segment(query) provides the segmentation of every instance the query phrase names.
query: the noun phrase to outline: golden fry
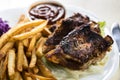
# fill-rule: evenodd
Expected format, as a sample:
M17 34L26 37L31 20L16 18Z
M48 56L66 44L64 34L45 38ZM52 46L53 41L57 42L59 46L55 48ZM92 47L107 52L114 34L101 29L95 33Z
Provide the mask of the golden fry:
M25 22L23 21L26 21L25 15L23 14L22 14L19 19L16 25L14 26L17 26L23 23ZM9 35L5 35L6 36L2 37L4 41L5 40L9 40L10 36ZM8 41L6 41L6 42L7 42ZM1 42L1 44L2 44L2 43ZM4 45L4 44L3 43L3 45Z
M36 40L37 40L43 35L41 33L37 33L36 36Z
M41 38L44 38L41 36L37 41L35 46L36 46L37 49L41 41Z
M33 36L33 39L32 37L29 45L28 50L28 51L32 51L34 49L36 41L36 36Z
M43 34L43 35L47 36L53 33L47 28L44 28L42 32Z
M22 41L24 46L27 47L28 47L29 43L29 40L27 39L25 39Z
M18 40L22 40L30 37L35 35L36 34L42 31L46 26L48 21L44 21L44 22L30 31L28 32L17 35L13 36L13 39Z
M37 59L37 57L35 51L35 47L32 52L32 55L31 60L29 66L31 68L35 67Z
M19 72L17 70L15 73L14 80L21 80L21 76Z
M17 25L21 24L21 22L22 24L25 18L25 16L26 15L22 14L19 19L17 23Z
M29 17L25 17L25 18L23 22L24 23L29 22L31 21L27 18Z
M53 78L53 80L57 80L55 78L49 69L44 65L40 59L37 60L38 64L37 62L38 67L43 75L43 76L51 78Z
M0 61L0 80L2 80L2 74L4 73L2 72L4 61L3 59ZM2 72L2 73L1 72Z
M0 48L14 35L18 34L19 32L23 31L28 28L34 27L39 25L46 20L33 20L35 21L28 22L17 26L12 28L7 32L0 37Z
M33 69L34 74L37 74L39 71L38 67L36 65Z
M20 14L22 15L20 16L18 21L16 25L14 26L17 26L30 21L29 20L24 14Z
M25 71L23 71L22 74L23 80L34 80L32 78L25 75Z
M0 79L1 80L8 80L7 70L4 75L3 79Z
M11 36L15 35L21 32L22 31L24 31L26 29L35 27L40 25L46 21L44 20L35 20L33 21L27 22L25 23L12 28L12 31L11 29L7 32L9 33L13 32L11 33L13 33ZM11 31L12 32L10 32L10 31Z
M50 78L49 78L37 75L30 73L26 73L24 74L33 78L35 78L39 80L54 80L56 79Z
M30 77L26 77L26 80L34 80Z
M23 80L22 76L20 74L20 80Z
M8 56L7 54L4 62L2 68L0 68L1 69L0 74L0 80L3 80L6 74L7 67L8 63Z
M1 73L1 69L3 65L4 61L5 60L1 60L0 63L0 71Z
M24 53L24 57L23 66L25 69L28 68L28 63L26 55Z
M17 67L18 71L22 71L23 69L22 65L23 67L24 55L24 48L22 42L19 42L18 45L18 49L17 62Z
M15 73L15 53L14 49L12 49L8 51L8 74L10 78L10 80L13 80Z
M47 25L48 21L44 20L39 20L29 21L29 20L23 13L20 17L18 22L15 27L13 27L7 32L0 37L0 80L8 79L9 76L10 80L24 80L22 79L29 80L34 80L32 79L39 80L56 80L50 71L41 61L42 60L37 60L37 56L40 57L43 55L43 51L42 48L46 40L46 38L43 38L42 35L47 35L47 36L51 34L51 33L47 27ZM16 49L17 53L16 55L15 53L15 49L12 49L13 47L16 48L16 47L18 48L17 51ZM43 76L36 75L40 73L38 72L41 72ZM31 56L31 60L29 60L30 58ZM26 70L28 72L25 72ZM25 50L24 48L25 46ZM15 44L17 45L14 45ZM3 58L4 57L6 58ZM25 71L24 70L25 68Z
M14 43L15 42L7 42L2 48L0 51L0 56L1 54L0 59L0 60L6 55L7 51L13 47ZM0 41L0 43L1 43L1 42Z
M39 44L37 48L37 52L36 53L38 57L42 57L43 56L43 52L42 48L46 40L47 39L42 37L39 42Z
M26 55L27 57L31 57L32 53L33 52L28 52L27 50Z

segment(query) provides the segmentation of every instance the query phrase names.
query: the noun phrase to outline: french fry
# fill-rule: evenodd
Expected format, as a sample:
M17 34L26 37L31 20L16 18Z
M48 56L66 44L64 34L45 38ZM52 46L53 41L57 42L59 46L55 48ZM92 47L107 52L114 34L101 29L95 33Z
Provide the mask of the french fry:
M0 71L1 73L1 69L3 66L4 60L1 60L0 63Z
M1 69L0 74L0 80L3 80L5 76L7 70L8 60L8 55L7 53L5 60L3 64L3 66L4 67L0 68Z
M39 46L38 44L36 54L38 57L42 57L43 56L43 52L42 48L46 40L47 39L42 37L39 42Z
M28 73L33 73L33 68L28 68L28 72L27 70ZM26 74L26 76L27 76L27 75Z
M37 40L36 45L36 47L37 49L40 43L42 37L43 38L42 36Z
M21 42L18 43L18 48L17 61L17 69L18 71L22 71L23 69L22 65L23 67L24 55L24 50L23 43Z
M28 22L25 23L12 28L12 30L11 32L10 32L10 30L7 32L10 33L13 32L11 33L13 33L11 36L15 35L20 32L25 30L26 29L36 27L40 25L45 22L47 21L44 20L36 20ZM10 35L10 34L9 34L9 35Z
M24 74L30 77L35 78L39 80L55 80L53 78L49 78L37 75L30 73L25 72L27 73Z
M18 25L24 22L25 18L25 15L23 14L22 13L17 23L17 25Z
M28 50L29 52L33 50L35 46L36 40L36 34L34 37L33 35L33 39L32 37L28 48Z
M9 76L8 78L7 72L8 71L6 71L3 78L5 79L0 79L1 80L8 80Z
M27 76L26 77L25 72L24 69L21 73L21 75L23 79L24 80L26 80ZM27 70L27 69L26 68L26 70Z
M34 80L32 78L25 75L25 70L24 72L23 70L22 75L23 80Z
M20 80L21 78L20 72L16 71L15 73L14 80Z
M32 52L31 60L29 66L29 68L31 68L35 67L37 59L37 57L35 51L35 47Z
M20 74L20 80L23 80L22 76Z
M27 39L25 39L22 41L24 46L27 47L28 47L29 43L29 40Z
M10 80L13 80L15 73L15 51L16 50L12 49L8 51L8 74L10 78Z
M2 80L2 74L4 73L2 72L4 61L3 59L0 61L0 80ZM1 72L2 72L2 73Z
M12 28L7 32L0 37L0 48L14 35L15 35L24 30L28 28L31 28L39 25L45 21L46 20L33 20L35 21L28 22L17 26Z
M29 22L29 19L23 14L21 14L17 23L15 26L17 26L24 23Z
M26 55L27 57L31 57L32 53L33 52L28 52L27 50Z
M39 71L38 67L36 65L33 69L34 74L37 74Z
M47 28L44 28L42 32L43 34L43 35L47 36L53 33Z
M51 34L51 33L47 27L48 25L47 26L48 21L44 20L39 20L29 21L29 19L23 14L22 14L19 19L17 24L7 32L0 37L0 80L2 80L10 78L10 80L56 80L55 78L49 69L42 63L41 59L37 59L41 57L42 57L43 53L43 49L42 49L44 44L46 40L47 39L42 36L45 35L47 36ZM17 54L15 54L15 48L17 52ZM39 75L42 74L41 76Z
M15 42L7 42L2 48L0 51L0 60L6 55L7 51L13 47L14 43ZM1 43L1 42L0 41L0 43Z
M42 31L46 26L48 22L49 21L45 21L42 23L41 24L30 31L28 32L17 35L13 36L13 39L18 40L22 40L30 37L33 36L38 33Z
M29 17L25 17L25 20L24 18L23 23L29 22L31 21L27 18Z
M40 59L38 59L37 62L38 62L37 65L43 75L43 76L51 78L53 78L53 80L57 80L55 78L49 69L44 65Z
M30 77L26 77L26 80L34 80Z
M28 68L28 63L26 55L24 53L24 59L23 64L23 68L26 68L24 69Z
M41 33L37 33L36 36L36 40L38 40L41 36L42 38L42 34Z

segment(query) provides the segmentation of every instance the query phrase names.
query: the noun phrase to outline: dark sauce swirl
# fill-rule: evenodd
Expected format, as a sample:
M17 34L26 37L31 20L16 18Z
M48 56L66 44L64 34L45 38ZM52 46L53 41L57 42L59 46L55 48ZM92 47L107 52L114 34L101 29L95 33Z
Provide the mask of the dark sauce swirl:
M49 21L48 24L52 24L61 19L65 17L65 9L60 5L55 4L51 3L43 3L45 4L40 4L36 6L33 7L29 12L30 16L32 20L39 19L44 19Z

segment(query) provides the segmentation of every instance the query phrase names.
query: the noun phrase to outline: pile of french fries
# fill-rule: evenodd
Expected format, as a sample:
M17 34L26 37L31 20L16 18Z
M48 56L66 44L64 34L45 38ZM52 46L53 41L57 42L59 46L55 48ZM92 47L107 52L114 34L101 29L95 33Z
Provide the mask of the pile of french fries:
M11 28L7 33L3 34L0 38L0 80L56 80L52 73L51 72L44 64L41 59L42 55L43 57L42 48L43 47L45 40L46 42L46 37L41 36L43 35L43 33L48 36L48 35L52 34L51 33L47 27L47 21L45 20L40 20L30 21L24 16L26 15L21 15L19 20L15 27Z

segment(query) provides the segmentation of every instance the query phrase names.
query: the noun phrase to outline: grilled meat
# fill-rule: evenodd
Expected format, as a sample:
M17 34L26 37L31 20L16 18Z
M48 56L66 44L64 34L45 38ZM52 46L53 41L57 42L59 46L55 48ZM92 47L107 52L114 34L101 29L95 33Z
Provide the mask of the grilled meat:
M52 62L58 64L59 64L65 67L76 70L81 69L85 69L89 67L89 65L93 64L102 59L105 55L107 51L109 51L110 48L113 43L113 41L111 37L109 36L107 36L104 38L99 34L91 30L90 25L88 24L84 24L77 27L73 30L67 35L65 37L65 34L62 40L60 38L60 36L62 35L58 35L55 37L59 37L58 40L60 43L59 44L55 42L55 44L58 44L57 47L46 54L46 59L47 59ZM60 31L63 32L64 34L64 31ZM59 39L60 39L61 41L59 41Z
M63 38L64 36L68 35L68 33L77 27L81 27L81 25L89 23L90 25L91 23L91 29L96 32L99 33L100 33L100 30L98 26L97 28L98 24L96 27L94 27L97 23L90 20L89 17L81 15L80 13L76 13L76 14L62 21L61 25L57 28L53 34L54 35L51 35L48 39L45 44L47 46L46 51L43 52L47 52L54 48L55 48L56 44L57 46ZM55 27L54 25L53 27Z

